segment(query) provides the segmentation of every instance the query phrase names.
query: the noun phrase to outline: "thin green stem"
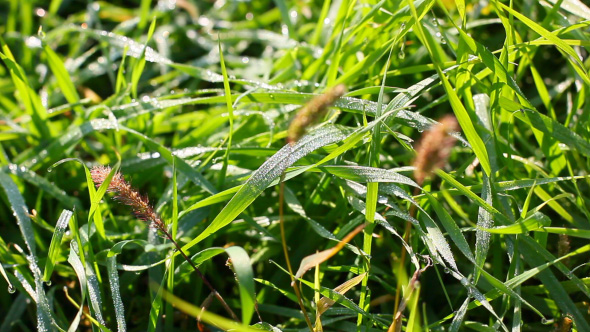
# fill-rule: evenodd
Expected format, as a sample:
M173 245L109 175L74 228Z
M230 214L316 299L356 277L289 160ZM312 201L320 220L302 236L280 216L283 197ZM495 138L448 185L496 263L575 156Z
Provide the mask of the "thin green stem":
M291 283L293 287L298 300L299 305L301 309L306 322L310 331L310 332L314 332L313 326L307 314L301 295L298 285L295 279L289 257L288 248L286 243L286 239L284 225L284 209L283 205L284 201L284 181L285 173L283 172L280 179L279 200L279 214L280 224L281 240L289 275L291 279Z
M192 267L197 274L201 279L205 285L209 288L212 293L222 305L235 321L240 322L239 318L236 315L223 298L217 291L200 271L196 265L192 261L184 252L178 244L172 237L170 233L163 229L159 228L158 229L163 232L166 236L175 246L180 253L184 258Z

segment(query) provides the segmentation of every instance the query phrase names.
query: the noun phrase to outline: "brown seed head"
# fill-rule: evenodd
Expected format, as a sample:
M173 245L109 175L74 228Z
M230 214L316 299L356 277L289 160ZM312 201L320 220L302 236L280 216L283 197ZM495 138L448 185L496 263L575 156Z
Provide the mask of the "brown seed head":
M346 91L346 87L342 84L340 84L327 91L326 93L315 97L306 104L296 115L289 127L287 142L293 144L299 140L304 135L307 128L318 120L322 116L324 115L326 110L339 98L343 96Z
M559 234L558 247L558 257L561 257L571 252L570 241L569 236L565 234ZM561 261L567 266L568 264L569 266L569 260L570 259L566 258Z
M456 118L452 115L446 115L440 119L438 124L436 124L423 134L421 139L416 149L416 157L413 163L415 168L414 173L415 181L422 186L424 179L437 169L443 167L449 158L452 148L456 142L456 138L448 133L454 132L459 130L459 126Z
M135 216L140 219L148 223L150 227L165 231L166 227L157 213L152 208L147 197L139 194L137 190L124 180L123 176L119 171L113 176L109 185L107 191L115 194L115 199L131 207ZM111 167L100 166L92 167L91 174L92 178L97 188L100 187L108 175L111 171Z

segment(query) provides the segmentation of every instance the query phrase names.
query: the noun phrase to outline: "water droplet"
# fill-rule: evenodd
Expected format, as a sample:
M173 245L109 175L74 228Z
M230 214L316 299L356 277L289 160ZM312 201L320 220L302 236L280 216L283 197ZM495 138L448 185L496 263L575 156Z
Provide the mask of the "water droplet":
M550 323L551 322L547 319L543 317L541 320L541 324L546 325Z
M434 26L438 26L438 22L437 18L433 18L432 21L432 22Z
M52 284L51 280L49 280L44 283L48 286L51 286Z
M141 273L141 271L136 271L135 273L136 275L140 275Z
M42 40L34 36L31 36L25 39L25 45L29 48L40 48L42 45Z
M271 95L270 93L269 98L274 99L274 95L272 93Z
M16 289L11 283L8 287L8 291L10 294L14 294L16 290Z
M36 8L35 10L35 14L40 17L44 17L46 15L46 11L42 8Z
M249 21L253 19L254 15L252 14L254 13L248 12L245 17L247 21L248 19Z
M43 31L43 27L41 26L40 25L38 29L38 33L37 33L39 38L44 39L46 37L46 33Z
M403 21L400 26L400 30L401 30L405 29L406 25L405 21L404 23Z
M398 58L400 59L404 59L405 57L405 52L403 50L400 50L399 54L398 52Z
M441 32L436 32L435 35L437 38L441 38L442 36Z
M441 39L441 44L446 45L447 43L446 39L442 38Z

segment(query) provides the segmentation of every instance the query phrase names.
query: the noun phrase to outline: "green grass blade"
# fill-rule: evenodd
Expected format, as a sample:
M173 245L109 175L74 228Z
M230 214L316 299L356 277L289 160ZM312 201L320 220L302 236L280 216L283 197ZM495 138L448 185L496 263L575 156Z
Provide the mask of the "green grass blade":
M217 231L231 222L261 194L284 170L295 162L309 153L325 145L332 144L341 140L345 137L341 129L332 126L319 129L305 136L294 146L287 145L265 162L248 180L244 185L234 196L231 200L202 233L183 247L185 251Z
M69 221L72 216L73 212L68 210L63 210L56 224L49 249L43 276L43 281L49 281L54 268L56 262L61 252L61 241Z
M80 100L79 96L73 83L71 77L66 68L63 62L59 57L48 45L44 45L44 51L47 57L47 62L57 81L58 85L67 101L71 104L77 104ZM81 116L83 111L79 105L73 108Z
M109 283L111 291L117 324L117 330L120 332L126 332L126 324L125 320L124 307L120 292L120 286L118 273L116 260L116 256L112 256L107 258L107 268Z
M445 229L449 235L452 241L469 260L475 261L475 259L467 241L456 223L451 216L433 196L426 193L430 203L434 209Z
M0 185L3 189L10 205L10 208L15 216L24 241L30 254L34 256L36 255L35 233L29 216L29 210L19 189L9 175L3 172L0 172Z
M236 246L233 246L225 249L231 260L232 267L236 274L238 282L241 302L242 320L244 324L249 325L255 308L255 302L254 275L250 261L250 258L244 249Z
M221 190L225 181L228 163L229 154L231 149L232 144L232 140L234 128L234 117L231 94L231 90L229 84L228 76L222 50L221 43L221 39L218 39L218 47L223 78L223 82L225 95L226 105L229 116L229 131L227 141L227 145L223 159L223 163L222 168L220 174L218 186Z

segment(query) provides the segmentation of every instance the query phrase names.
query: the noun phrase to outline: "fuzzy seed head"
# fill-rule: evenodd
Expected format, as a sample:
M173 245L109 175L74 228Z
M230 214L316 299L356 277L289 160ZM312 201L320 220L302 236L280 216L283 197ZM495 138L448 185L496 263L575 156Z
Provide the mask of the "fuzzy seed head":
M571 249L569 236L565 234L559 234L558 247L558 257L561 257L569 253L570 253ZM562 261L566 266L569 265L569 259L567 258L562 260Z
M459 125L456 119L453 115L446 115L440 119L438 124L436 124L423 134L421 139L416 149L416 157L413 164L415 168L414 173L415 180L419 185L423 184L424 179L434 171L444 166L449 158L452 149L457 139L449 133L455 132L460 129Z
M107 192L114 193L116 199L122 203L131 207L135 216L140 219L149 224L150 227L165 231L166 227L157 213L152 208L147 197L140 195L138 191L125 181L123 176L120 172L116 172L112 178L107 190ZM111 167L100 166L92 167L91 174L94 183L97 188L101 186L111 171Z
M299 140L305 133L308 127L316 122L321 117L325 114L327 109L339 98L343 96L346 92L346 87L342 84L340 84L327 91L325 94L317 96L308 102L296 115L289 127L287 140L289 144L293 144Z

